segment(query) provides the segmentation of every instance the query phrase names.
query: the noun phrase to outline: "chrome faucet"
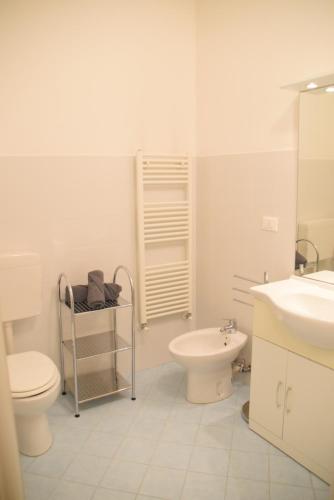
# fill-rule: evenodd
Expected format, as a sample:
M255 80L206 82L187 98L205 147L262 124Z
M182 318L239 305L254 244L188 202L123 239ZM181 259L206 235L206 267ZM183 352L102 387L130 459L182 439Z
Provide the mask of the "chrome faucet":
M231 319L223 319L223 321L227 323L220 328L219 332L222 334L232 334L236 332L237 328L237 320L233 318Z
M319 269L319 262L320 258L318 249L314 243L310 240L308 239L302 238L296 240L296 245L298 245L298 243L303 241L311 245L314 250L316 254L316 269L314 270L318 271Z

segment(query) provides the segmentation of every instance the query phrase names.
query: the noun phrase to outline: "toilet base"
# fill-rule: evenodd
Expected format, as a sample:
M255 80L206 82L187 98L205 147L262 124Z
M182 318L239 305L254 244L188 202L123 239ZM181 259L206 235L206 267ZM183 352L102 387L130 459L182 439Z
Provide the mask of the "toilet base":
M232 366L230 364L222 368L220 366L219 369L207 371L195 370L188 370L187 375L187 400L192 403L213 403L228 398L233 393L232 380Z
M50 431L47 416L46 414L42 414L38 415L30 415L26 416L20 415L15 416L18 440L19 450L22 454L35 457L43 454L49 449L52 443L52 435Z

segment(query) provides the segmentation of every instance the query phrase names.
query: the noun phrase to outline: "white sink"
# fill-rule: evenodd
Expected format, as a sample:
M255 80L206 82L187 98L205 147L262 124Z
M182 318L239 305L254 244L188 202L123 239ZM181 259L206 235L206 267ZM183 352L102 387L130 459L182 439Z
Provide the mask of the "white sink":
M327 349L334 349L334 286L327 286L326 288L317 283L294 277L289 279L264 285L256 286L251 289L252 294L261 300L269 303L272 305L277 317L288 326L292 334L304 341L320 348Z

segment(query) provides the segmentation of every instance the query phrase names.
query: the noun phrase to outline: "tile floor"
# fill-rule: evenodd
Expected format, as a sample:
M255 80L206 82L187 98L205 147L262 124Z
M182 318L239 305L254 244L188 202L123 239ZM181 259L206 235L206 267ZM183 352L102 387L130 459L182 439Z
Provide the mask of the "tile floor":
M245 500L328 500L328 486L254 433L250 431L240 416L241 405L249 397L249 387L241 374L234 383L235 392L228 400L208 405L194 405L187 403L184 396L185 386L184 371L173 362L160 367L139 372L137 376L137 400L133 402L127 393L82 407L81 418L75 419L72 413L72 401L70 396L61 396L50 412L50 420L54 434L54 443L49 452L35 459L22 456L22 462L27 500Z

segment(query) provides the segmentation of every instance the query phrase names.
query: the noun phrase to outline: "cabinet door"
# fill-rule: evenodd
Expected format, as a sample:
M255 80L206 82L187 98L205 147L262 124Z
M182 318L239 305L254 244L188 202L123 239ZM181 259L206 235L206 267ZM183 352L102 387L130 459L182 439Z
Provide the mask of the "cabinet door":
M284 404L285 386L288 352L283 349L259 338L254 337L252 347L252 361L251 384L250 409L250 418L277 436L282 438L283 426Z
M325 468L332 470L334 466L334 371L297 355L289 353L288 360L287 382L283 438L286 442Z

